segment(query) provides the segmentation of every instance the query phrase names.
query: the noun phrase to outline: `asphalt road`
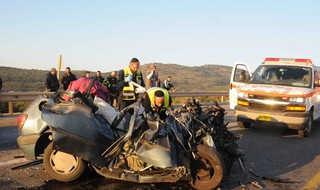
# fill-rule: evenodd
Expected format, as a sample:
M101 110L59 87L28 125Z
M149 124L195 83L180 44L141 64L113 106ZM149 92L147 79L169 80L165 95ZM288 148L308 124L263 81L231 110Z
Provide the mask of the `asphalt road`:
M221 185L219 189L241 189L240 180L246 185L244 189L284 189L288 190L303 189L320 189L320 143L318 143L320 135L319 123L317 123L312 135L307 138L300 138L296 131L277 126L267 125L255 125L249 129L241 129L237 127L233 111L227 110L226 120L230 122L228 128L234 133L244 135L238 142L240 148L245 154L245 167L248 172L246 176L243 175L236 162L233 167L230 174ZM0 189L48 189L85 190L98 189L102 190L115 189L192 189L186 182L159 184L138 184L106 179L90 172L79 180L71 183L63 183L52 180L43 168L41 164L27 168L15 170L11 170L12 167L28 162L23 158L13 158L22 154L16 142L17 134L17 127L5 127L1 121L0 134Z

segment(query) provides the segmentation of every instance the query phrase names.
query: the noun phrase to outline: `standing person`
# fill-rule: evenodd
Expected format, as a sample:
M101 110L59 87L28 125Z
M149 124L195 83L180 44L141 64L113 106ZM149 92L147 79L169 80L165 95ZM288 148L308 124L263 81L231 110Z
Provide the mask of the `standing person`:
M166 77L168 78L163 82L163 88L169 91L172 90L173 92L177 90L175 88L172 81L171 80L171 76Z
M91 75L89 71L85 71L84 76L84 77L89 78L91 78Z
M128 67L124 69L119 71L117 85L119 91L118 104L120 112L123 108L124 108L128 106L137 101L135 94L134 88L133 88L129 86L129 82L131 81L135 82L143 87L145 87L142 74L139 68L140 64L139 60L136 58L132 58Z
M0 76L0 92L2 88L2 80Z
M56 73L56 69L54 68L52 68L48 73L46 77L45 83L46 91L49 92L57 92L60 86Z
M2 85L2 80L0 76L0 91L1 93ZM1 112L2 108L1 110L2 106L0 103L0 110ZM2 116L2 113L0 112L0 116Z
M62 78L61 82L63 85L63 89L66 90L67 90L68 87L71 81L77 80L76 76L72 73L70 67L66 67L65 73Z
M159 116L161 120L165 120L167 118L166 109L170 106L171 106L172 101L171 96L170 96L168 91L162 88L156 87L155 87L148 89L146 92L145 98L142 101L142 105L145 109L146 114L154 115L154 116L158 115Z
M109 91L109 93L107 99L107 103L111 104L110 105L114 107L114 102L118 97L119 94L117 86L117 73L116 71L112 71L109 77L103 81L103 84L106 86Z
M160 80L158 76L158 72L156 72L156 66L152 65L151 64L149 72L147 73L146 86L147 89L154 87L160 87Z
M98 81L102 84L105 79L101 76L101 72L99 71L97 71L95 77Z

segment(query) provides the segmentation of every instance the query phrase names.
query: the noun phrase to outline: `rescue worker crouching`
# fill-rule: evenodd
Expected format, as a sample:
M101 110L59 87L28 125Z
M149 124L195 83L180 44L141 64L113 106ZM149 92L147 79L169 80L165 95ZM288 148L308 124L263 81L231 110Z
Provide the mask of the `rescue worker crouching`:
M167 117L166 110L170 105L171 107L172 99L168 91L162 88L156 87L155 87L148 89L146 92L145 97L142 101L142 106L144 107L146 115L147 114L152 115L155 117L160 116L158 117L162 120L165 120Z
M124 69L119 71L118 76L117 86L119 91L119 95L118 100L119 111L132 104L137 101L137 97L135 94L135 89L134 87L129 85L129 82L132 81L138 84L143 87L145 87L145 86L142 74L139 68L140 64L139 60L136 58L132 58L128 67Z

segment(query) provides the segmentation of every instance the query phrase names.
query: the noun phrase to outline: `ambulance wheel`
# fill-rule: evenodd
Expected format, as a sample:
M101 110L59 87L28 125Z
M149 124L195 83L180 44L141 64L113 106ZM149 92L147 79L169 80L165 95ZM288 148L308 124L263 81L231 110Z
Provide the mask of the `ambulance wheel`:
M311 109L307 122L303 125L305 126L304 129L298 130L299 136L302 137L309 137L311 134L313 126L313 113Z
M251 123L247 122L245 122L237 121L237 124L239 128L250 128L251 127Z

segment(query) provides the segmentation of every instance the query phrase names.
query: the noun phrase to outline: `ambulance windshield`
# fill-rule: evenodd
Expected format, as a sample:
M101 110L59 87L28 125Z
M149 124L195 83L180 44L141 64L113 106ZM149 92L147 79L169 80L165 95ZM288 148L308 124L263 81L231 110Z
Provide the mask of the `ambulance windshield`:
M284 65L260 65L255 71L249 83L256 84L264 84L279 85L290 86L303 87L310 88L312 83L311 84L312 79L311 68L307 67L290 66Z

